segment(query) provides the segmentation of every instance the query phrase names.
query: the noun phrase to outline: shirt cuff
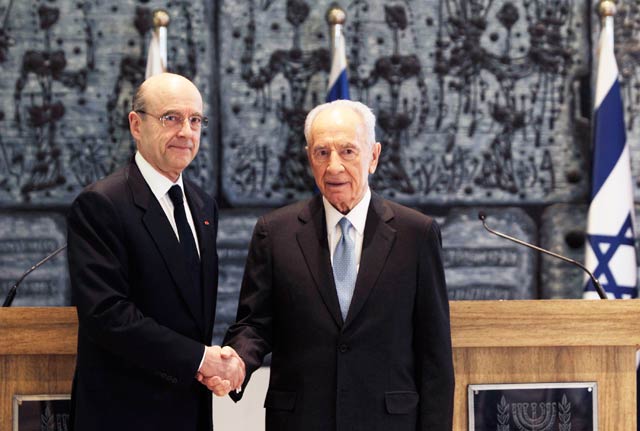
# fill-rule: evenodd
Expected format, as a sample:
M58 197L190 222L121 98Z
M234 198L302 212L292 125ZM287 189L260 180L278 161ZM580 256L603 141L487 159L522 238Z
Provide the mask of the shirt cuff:
M206 345L205 348L203 352L202 358L199 365L197 371L198 369L198 373L199 372L204 362L204 361L206 354Z

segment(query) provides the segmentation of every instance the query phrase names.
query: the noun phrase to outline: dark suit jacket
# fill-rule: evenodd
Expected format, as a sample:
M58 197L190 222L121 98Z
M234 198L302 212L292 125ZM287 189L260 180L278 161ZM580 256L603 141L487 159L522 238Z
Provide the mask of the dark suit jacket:
M447 293L440 251L441 244L440 231L434 220L420 213L381 198L374 194L369 208L364 235L362 255L354 294L346 320L342 319L333 279L322 198L318 196L308 201L285 207L260 218L254 230L243 281L236 323L228 331L225 342L234 347L246 363L248 376L260 366L266 353L272 352L270 384L265 402L267 431L417 431L451 430L452 424L454 382Z
M77 307L79 322L77 363L72 394L73 422L77 431L115 430L194 430L211 429L211 394L194 378L206 345L211 342L216 300L218 263L216 250L217 210L214 201L191 182L184 180L185 192L194 218L201 254L204 303L188 303L184 294L190 280L177 238L165 214L135 164L131 164L85 189L74 202L68 216L68 255L73 301Z

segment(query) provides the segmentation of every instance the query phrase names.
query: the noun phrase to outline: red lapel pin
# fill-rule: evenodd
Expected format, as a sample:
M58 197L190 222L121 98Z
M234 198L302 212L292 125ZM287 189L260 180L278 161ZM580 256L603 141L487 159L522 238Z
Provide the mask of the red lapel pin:
M210 226L210 222L208 220L204 220L204 224L208 226L209 224Z

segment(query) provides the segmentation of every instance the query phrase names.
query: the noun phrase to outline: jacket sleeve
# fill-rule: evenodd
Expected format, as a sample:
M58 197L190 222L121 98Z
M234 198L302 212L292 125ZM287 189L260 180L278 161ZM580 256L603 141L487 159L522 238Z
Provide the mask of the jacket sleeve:
M444 271L441 255L441 237L438 225L433 219L425 230L420 246L418 282L416 300L414 342L414 349L416 356L420 397L419 431L448 431L452 430L454 390L454 377L448 301Z
M81 331L92 343L133 365L179 384L192 384L204 351L204 345L160 324L140 311L132 298L132 287L128 278L129 261L127 252L128 240L118 210L112 201L104 194L93 191L82 192L71 207L67 218L68 240L68 257L73 301L77 308Z
M254 230L250 246L240 293L236 322L227 331L223 345L229 345L234 348L244 361L246 368L246 378L244 383L245 387L252 373L261 366L265 356L271 352L272 328L272 270L270 246L270 241L266 222L262 216L258 221ZM240 400L244 391L239 394L232 392L231 396L234 401Z

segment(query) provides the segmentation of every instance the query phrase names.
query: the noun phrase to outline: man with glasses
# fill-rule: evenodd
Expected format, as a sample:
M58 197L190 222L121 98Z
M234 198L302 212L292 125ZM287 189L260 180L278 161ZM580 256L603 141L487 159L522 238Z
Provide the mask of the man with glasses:
M270 381L265 401L267 431L452 431L454 381L448 301L441 255L440 230L434 219L416 211L382 198L370 190L368 180L380 162L381 144L375 141L375 117L365 105L354 101L340 100L315 107L307 116L305 126L308 159L320 194L310 199L274 211L260 218L254 230L242 284L236 323L229 328L224 341L234 348L245 362L248 376L259 367L267 353L272 352ZM232 393L235 400L242 396Z
M137 147L135 158L127 166L86 188L72 204L68 217L68 255L73 301L77 307L79 322L77 363L72 392L72 422L75 430L141 430L146 429L203 431L212 429L211 392L199 382L207 376L210 388L219 396L239 386L244 378L244 365L232 349L210 346L216 303L218 268L216 245L218 215L215 201L181 174L198 153L202 128L207 126L201 95L194 84L182 76L166 73L149 78L137 90L129 116L130 130Z

